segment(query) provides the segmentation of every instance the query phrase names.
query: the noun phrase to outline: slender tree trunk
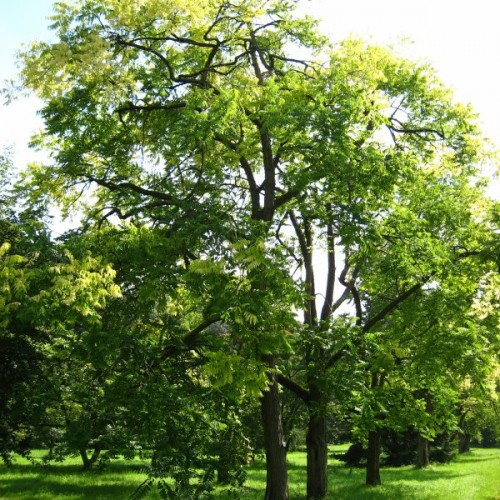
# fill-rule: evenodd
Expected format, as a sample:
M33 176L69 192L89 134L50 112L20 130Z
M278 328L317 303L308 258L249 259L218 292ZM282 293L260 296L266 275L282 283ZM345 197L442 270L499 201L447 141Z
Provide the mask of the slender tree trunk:
M307 437L306 439L307 447L307 498L311 500L322 499L326 497L327 491L327 447L326 420L323 414L319 414L310 408Z
M368 437L367 463L366 468L366 485L381 485L380 468L381 438L382 431L379 427L377 429L370 431ZM382 388L385 382L385 374L377 372L373 372L371 376L371 389ZM383 416L381 415L376 418L383 418Z
M464 453L470 451L470 447L471 435L467 428L465 420L466 417L466 413L463 413L460 417L459 423L459 427L461 431L459 435L459 453Z
M367 461L366 470L366 485L381 485L380 468L381 437L381 430L377 429L369 432L368 439Z
M79 450L81 458L82 458L83 466L84 470L91 470L93 466L93 465L97 460L99 457L101 450L100 446L96 446L90 458L87 454L87 450L84 448Z
M261 406L263 425L265 452L266 450L266 464L267 474L265 500L288 500L288 490L286 456L286 444L284 436L281 414L281 408L277 383L274 375L270 374L270 386L267 391L263 393L261 400ZM266 359L271 369L274 367L274 359L271 355Z
M429 443L427 439L419 435L417 446L417 468L423 468L427 467L430 463L429 452Z
M232 426L220 435L221 440L220 444L221 448L219 454L216 467L217 477L217 482L222 485L226 485L230 483L231 475L231 470L234 469L235 461L232 454L234 438L234 432Z

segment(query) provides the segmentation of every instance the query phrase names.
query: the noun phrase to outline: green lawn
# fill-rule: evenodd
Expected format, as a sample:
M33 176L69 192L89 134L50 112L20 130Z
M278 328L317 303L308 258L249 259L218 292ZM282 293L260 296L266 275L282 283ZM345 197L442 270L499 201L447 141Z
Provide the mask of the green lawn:
M330 486L330 498L347 500L368 499L388 499L404 500L408 499L457 500L479 499L500 500L500 449L475 449L468 454L460 456L455 462L444 465L434 465L424 470L417 470L413 467L387 468L382 469L383 486L376 488L364 486L364 470L347 468L334 460L331 465ZM126 499L146 477L141 470L143 463L138 460L116 460L104 471L82 472L79 458L67 459L63 464L44 466L34 466L21 459L17 459L12 469L0 464L0 498L16 500L85 499ZM290 497L297 500L305 497L305 453L290 453L289 463ZM241 498L262 499L265 483L265 472L261 464L256 464L248 469L248 479ZM220 490L216 497L221 499L235 498ZM159 498L155 493L147 498L154 499Z

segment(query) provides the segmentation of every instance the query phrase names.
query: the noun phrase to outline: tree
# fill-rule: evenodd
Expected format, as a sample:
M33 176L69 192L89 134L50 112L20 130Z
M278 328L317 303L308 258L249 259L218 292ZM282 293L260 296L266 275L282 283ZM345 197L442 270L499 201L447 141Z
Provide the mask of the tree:
M46 339L45 333L36 328L26 315L26 302L32 294L46 285L45 281L36 279L33 272L37 267L45 265L52 251L47 231L43 223L38 220L40 213L16 209L15 198L11 191L12 165L8 152L0 158L1 187L0 204L0 357L0 453L4 461L10 462L11 452L28 453L32 439L35 417L43 405L43 399L31 397L31 386L47 388L41 372L44 357L35 347Z
M418 137L425 129L409 128L396 138L392 130L394 143L369 139L360 141L358 150L350 152L351 169L344 178L337 178L335 188L318 191L301 206L299 214L290 213L298 244L297 254L302 257L306 288L311 292L304 308L304 325L309 331L304 352L307 365L302 380L281 377L280 381L313 409L311 421L324 420L325 401L321 402L320 397L328 399L328 370L343 360L354 345L361 352L368 349L369 355L361 354L361 360L373 366L368 385L374 390L383 388L389 366L384 365L392 360L392 349L401 350L400 332L413 328L413 309L432 317L432 304L415 299L428 295L433 288L448 288L453 279L457 279L456 287L466 286L457 296L455 313L466 314L477 288L474 284L492 265L495 253L489 250L494 239L487 207L480 185L472 187L470 175L476 167L468 163L474 160L473 149L467 150L472 156L459 157L454 135L462 137L463 127L473 132L472 123L463 123L441 135ZM315 283L313 251L319 239L328 250L329 277L323 295L326 299L321 310L317 306L318 289ZM421 88L431 89L438 82L425 81L411 97L401 97L403 103L420 98L435 122L434 133L450 119L437 111L436 92L425 95ZM333 316L349 298L355 311L351 333L346 336ZM383 423L376 410L371 415L373 451L370 455L378 460L380 444L379 430ZM314 438L316 455L326 462L326 442L324 426L317 424ZM378 185L370 184L371 178L362 178L364 171L376 176L377 154L384 174ZM336 276L342 287L335 301L333 283ZM313 485L325 484L325 474L314 476ZM356 64L350 58L345 61L346 72ZM490 264L478 265L486 254L490 254ZM367 482L380 482L378 471ZM391 119L404 109L397 105ZM387 85L392 73L388 71L383 86ZM329 201L345 192L345 199ZM344 268L339 272L335 267L343 260ZM310 494L314 496L324 495L324 489ZM408 118L413 113L411 105L405 112ZM459 365L462 361L459 354L453 362ZM381 123L391 131L391 126L380 118ZM456 108L457 117L467 118ZM467 276L467 284L460 280L463 275ZM373 74L367 68L366 79ZM428 361L432 364L434 357L429 355ZM445 327L443 336L449 336ZM359 182L349 176L361 178Z
M426 180L436 180L435 188L458 175L463 187L475 172L480 146L470 110L455 104L430 69L401 59L387 50L349 41L333 51L309 19L293 19L295 1L267 0L252 3L217 1L192 2L88 0L73 6L58 4L54 20L57 42L34 44L24 55L23 83L42 98L45 129L35 142L52 150L53 164L32 168L28 175L29 191L34 203L48 199L61 202L66 210L81 204L87 223L102 225L134 220L157 229L171 249L169 271L185 280L187 291L205 289L198 306L202 317L183 338L184 346L203 344L204 331L220 319L230 326L226 345L236 346L261 374L266 366L267 379L258 378L268 473L266 498L287 499L286 452L277 382L294 391L306 404L309 412L308 451L308 497L320 498L326 495L326 442L325 409L330 395L332 371L349 350L344 341L361 350L364 336L384 323L406 298L416 294L448 260L435 258L421 270L414 260L397 286L368 298L359 290L363 260L373 253L384 252L385 241L399 240L400 258L407 259L404 242L414 241L411 251L428 250L439 235L438 220L428 232L421 222L422 234L411 229L418 215L410 209L403 228L391 214L405 211L405 200L424 196ZM319 240L327 250L327 281L322 308L316 306L313 247ZM292 343L305 370L295 379L284 376L282 358L289 356ZM337 318L341 305L350 299L354 302L353 326ZM212 354L210 367L217 372L217 365L236 370L226 353ZM298 306L304 310L304 325L298 325L291 311ZM336 278L343 287L338 300L334 300ZM335 251L342 250L344 265L338 267ZM154 270L158 256L152 256L147 266ZM388 218L387 232L377 232Z
M0 338L2 346L2 405L1 409L2 435L2 453L5 460L11 451L28 451L33 443L47 435L47 429L71 427L71 419L65 424L58 409L67 410L68 403L63 396L67 391L61 390L69 376L69 370L78 368L74 337L84 336L89 325L96 324L99 318L99 312L108 297L119 293L112 281L114 275L111 269L88 256L78 260L50 241L46 229L35 236L29 231L40 224L36 222L22 224L18 221L11 229L10 239L22 255L9 253L10 243L2 243L1 267L2 293L2 326ZM82 389L86 384L86 371L82 370L79 378L73 373L73 387L76 380ZM67 428L74 438L76 432ZM67 371L61 370L64 365Z
M414 239L419 245L418 254L406 259L400 259L400 251L395 251L396 260L387 265L379 263L371 268L374 273L370 279L367 274L360 290L366 294L373 285L382 285L384 290L391 286L392 277L403 271L396 280L404 283L407 265L417 261L420 269L432 276L432 281L401 302L382 329L373 336L371 370L377 377L372 380L372 388L378 390L368 400L365 428L373 432L385 428L399 431L411 426L419 432L419 466L425 466L429 460L428 444L438 431L452 434L456 429L456 409L462 384L469 380L483 381L496 357L495 330L486 328L474 319L474 303L482 295L482 277L490 274L495 265L494 256L487 251L492 233L483 229L482 224L487 222L487 217L478 225L477 209L481 202L470 203L465 200L472 194L469 188L455 191L455 188L440 186L439 193L443 199L453 200L453 204L432 205L434 214L439 210L448 210L452 241L447 241L444 219L440 216L439 239L427 247L434 255L425 254L420 241ZM368 462L367 483L372 484L380 482L375 459ZM453 225L456 217L460 217L462 250L455 248L454 239L456 235ZM401 406L393 395L395 386L401 392L406 391L405 404ZM390 245L374 259L392 259ZM432 218L420 206L419 211L428 227ZM436 268L436 258L446 258L446 266ZM385 270L382 282L378 274L381 269ZM376 456L380 455L380 442L378 442ZM484 303L485 310L491 310L491 305ZM401 222L401 213L397 210L396 217ZM427 191L432 193L432 186L427 184ZM380 413L379 422L373 417ZM389 382L393 389L384 387ZM425 264L432 267L425 271Z

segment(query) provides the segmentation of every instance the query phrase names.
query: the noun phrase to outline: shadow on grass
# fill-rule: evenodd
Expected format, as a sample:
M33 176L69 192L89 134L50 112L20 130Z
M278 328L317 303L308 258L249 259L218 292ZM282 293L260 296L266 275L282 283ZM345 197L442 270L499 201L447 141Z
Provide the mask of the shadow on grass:
M498 454L493 454L487 455L478 456L472 454L460 455L456 461L456 463L462 464L463 463L471 463L490 462L493 460L497 460L499 459Z
M84 471L80 465L72 464L39 465L25 464L17 464L11 467L0 467L0 498L28 500L60 498L77 499L127 499L142 482L146 478L142 474L144 466L140 464L116 463L103 470Z
M15 464L11 466L0 465L0 470L7 474L11 473L30 474L38 474L63 475L94 476L106 474L139 473L145 472L147 464L122 461L118 461L101 468L97 465L90 471L85 471L82 465L78 464L51 463L47 464L38 463L34 464L29 463L23 464Z
M386 499L409 499L413 498L424 499L436 499L435 492L427 493L423 487L425 482L429 487L433 481L450 481L465 475L440 469L429 469L421 470L410 467L400 468L381 468L382 485L377 487L365 485L365 469L352 469L341 467L334 467L329 476L329 488L330 494L328 498L334 498L338 500Z
M0 497L12 499L17 498L35 500L38 498L58 498L65 497L75 499L125 499L129 497L139 485L140 481L132 483L124 483L123 479L96 484L86 484L82 482L62 482L56 478L45 477L31 478L28 481L20 476L19 478L3 479L1 481Z
M10 468L0 465L0 497L15 500L50 500L54 498L67 500L92 499L127 499L145 478L145 463L137 461L116 460L104 469L85 472L79 463L46 465L16 464ZM384 467L381 471L383 485L376 488L365 486L365 468L351 469L336 461L331 461L329 467L329 499L344 500L385 499L401 499L435 500L439 498L454 498L448 494L457 491L461 483L454 481L465 476L472 476L468 483L474 484L474 476L480 477L477 471L482 471L487 462L491 461L493 474L500 454L495 450L490 453L482 451L460 456L456 462L445 466L436 465L426 469L417 469L411 466L401 467ZM215 491L215 497L222 500L233 500L237 498L252 500L263 499L267 474L263 461L257 461L247 468L247 479L246 486L239 496L235 497L232 493L222 488ZM288 468L290 491L290 500L304 500L306 491L306 469L304 456L295 455L288 463ZM160 498L154 493L148 500Z

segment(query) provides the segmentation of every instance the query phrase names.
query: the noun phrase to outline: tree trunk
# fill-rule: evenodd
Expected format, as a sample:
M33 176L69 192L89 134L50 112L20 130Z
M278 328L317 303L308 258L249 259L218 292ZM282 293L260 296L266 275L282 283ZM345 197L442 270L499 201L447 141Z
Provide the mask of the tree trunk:
M467 430L463 430L459 437L459 453L463 453L471 451L470 450L471 435Z
M218 484L225 485L230 484L231 478L231 472L234 468L235 462L233 451L234 434L232 426L225 430L225 432L221 433L220 438L221 440L219 445L220 447L216 468Z
M231 476L230 472L232 468L232 463L231 456L227 453L231 450L228 448L223 450L219 455L216 467L217 476L217 480L218 484L222 485L226 485L230 484ZM229 436L225 435L221 439L225 439Z
M419 435L417 446L417 468L423 468L427 467L430 463L429 452L429 444L427 439Z
M217 465L217 483L221 485L226 485L230 484L231 477L229 467L225 467L225 465L229 465L224 463L224 461L219 460L219 462Z
M287 466L286 465L286 443L284 437L281 414L281 407L279 397L278 386L274 374L269 374L270 384L268 390L264 392L261 401L261 406L263 425L264 439L264 443L266 454L266 466L267 474L265 500L288 500ZM272 369L274 366L274 357L268 356L266 360Z
M459 424L460 431L459 438L459 453L464 453L470 451L470 447L471 435L467 428L466 421L466 413L462 413L460 417Z
M327 481L327 448L326 421L324 415L320 414L310 409L307 436L306 440L307 448L307 498L311 500L322 499L326 497L328 484Z
M96 446L90 458L87 454L87 450L83 448L79 450L83 463L83 466L84 470L91 470L93 466L93 465L97 460L99 457L101 450L100 446Z
M381 485L380 470L381 435L381 430L377 429L369 432L368 439L367 461L366 470L366 485Z

